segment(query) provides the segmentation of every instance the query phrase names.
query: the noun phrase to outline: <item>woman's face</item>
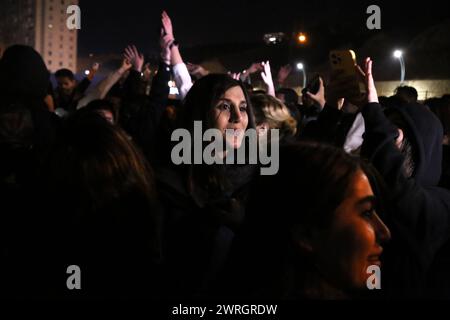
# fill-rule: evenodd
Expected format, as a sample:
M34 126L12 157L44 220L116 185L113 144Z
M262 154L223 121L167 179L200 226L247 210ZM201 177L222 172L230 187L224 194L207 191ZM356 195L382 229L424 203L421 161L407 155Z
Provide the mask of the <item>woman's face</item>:
M212 112L213 127L221 131L228 144L229 145L236 149L241 146L248 124L248 116L247 111L248 105L241 87L236 86L227 90L217 103ZM233 130L228 132L227 130Z
M367 288L367 280L373 273L367 273L368 267L372 265L381 266L380 257L382 250L380 243L390 240L390 232L375 212L374 205L374 194L366 176L360 169L353 179L352 189L349 195L340 205L334 213L334 219L329 229L317 236L318 240L313 248L315 254L317 266L320 272L327 277L328 282L333 283L340 288L351 289L362 289Z

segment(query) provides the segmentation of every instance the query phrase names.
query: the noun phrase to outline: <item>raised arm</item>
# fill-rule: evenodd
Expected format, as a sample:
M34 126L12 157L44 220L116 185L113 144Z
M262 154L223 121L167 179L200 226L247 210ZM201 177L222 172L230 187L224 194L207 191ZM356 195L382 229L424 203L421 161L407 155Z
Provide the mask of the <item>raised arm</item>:
M267 94L272 96L275 97L276 97L274 84L271 71L270 62L268 61L266 62L262 62L261 64L263 68L263 71L261 72L261 76L267 87Z
M128 60L124 58L120 67L97 84L97 86L92 90L84 97L80 100L77 106L77 109L83 108L92 101L99 99L104 99L113 86L121 79L126 72L132 68L132 64Z
M169 43L170 53L170 59L171 65L173 69L174 79L178 89L181 100L183 100L192 86L192 80L186 65L183 61L182 57L180 53L179 46L175 39L173 32L173 27L172 22L165 10L162 14L162 24L165 34L166 39Z

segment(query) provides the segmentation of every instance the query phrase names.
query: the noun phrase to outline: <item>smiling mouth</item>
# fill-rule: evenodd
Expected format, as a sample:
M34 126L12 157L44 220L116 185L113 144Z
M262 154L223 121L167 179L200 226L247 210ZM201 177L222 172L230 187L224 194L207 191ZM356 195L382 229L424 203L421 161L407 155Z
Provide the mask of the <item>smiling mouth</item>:
M381 267L382 264L380 259L378 258L372 258L368 260L369 264L371 265L375 265Z
M380 255L381 257L381 251L380 253L372 255L371 254L368 258L368 263L369 261L370 265L374 265L381 266L382 263L381 262Z
M226 134L228 137L232 137L237 138L242 136L243 134L243 130L239 129L234 130L232 129L227 129L226 132Z

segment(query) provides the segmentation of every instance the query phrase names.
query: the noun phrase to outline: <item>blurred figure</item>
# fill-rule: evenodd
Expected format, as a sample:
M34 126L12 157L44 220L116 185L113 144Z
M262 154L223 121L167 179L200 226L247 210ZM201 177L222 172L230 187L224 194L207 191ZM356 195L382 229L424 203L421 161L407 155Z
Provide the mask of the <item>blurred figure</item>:
M95 112L101 116L110 123L112 124L116 124L117 122L118 112L115 107L113 103L112 103L107 100L95 100L91 102L85 107L88 110Z
M372 73L372 61L367 57L364 71L367 96L367 102L361 109L365 124L364 142L361 148L361 156L369 160L382 176L388 189L388 199L392 204L393 212L385 217L387 225L391 228L395 241L386 249L386 265L391 265L385 273L386 292L394 297L424 297L427 278L436 255L449 238L450 232L450 194L447 190L438 187L442 168L442 153L443 129L439 120L427 107L416 102L391 107L384 112L378 101L378 97ZM441 273L439 283L445 278Z
M271 138L266 136L270 134L270 129L278 129L280 141L287 141L294 138L297 132L297 121L291 115L288 108L279 100L269 95L261 94L256 94L251 97L252 106L254 111L257 130L259 137L266 137L269 142Z
M157 280L160 276L157 271L161 257L158 226L159 219L153 173L149 165L141 153L122 130L111 124L95 111L85 108L72 115L66 122L60 135L58 144L42 174L47 177L47 182L44 186L45 193L52 195L52 202L42 202L44 210L37 225L42 235L34 241L43 249L30 253L32 257L38 254L42 265L39 274L43 285L35 288L39 296L48 296L54 298L144 298L159 296ZM81 268L82 291L69 291L65 286L67 276L64 270L71 265L77 265Z
M418 94L417 90L413 87L409 86L400 86L396 88L395 93L395 97L396 97L405 104L416 103L418 98Z
M313 99L308 95L308 91L304 88L302 91L302 109L303 113L302 124L303 127L307 125L309 122L317 120L321 111L322 111L323 107L319 104Z
M99 67L96 63L89 71L88 76L83 79L80 83L77 83L73 72L67 69L60 69L55 73L55 77L57 82L57 86L55 95L55 99L56 113L61 116L65 116L76 111L76 108L79 101L84 96L85 92L90 85L93 78Z
M444 130L443 145L443 150L442 173L441 180L439 185L445 188L450 190L450 99L445 97L439 98L433 98L426 101L425 105L429 106L432 111L440 120Z
M301 116L299 108L300 107L298 103L299 102L299 98L295 90L288 88L281 88L276 91L276 97L283 103L288 107L292 115L292 116L298 120Z
M275 176L261 176L255 184L249 199L247 220L233 247L228 273L226 291L231 297L277 299L345 299L359 296L367 292L368 267L374 265L381 266L382 244L390 239L390 232L376 213L375 198L369 178L369 173L357 158L350 157L344 151L330 146L303 143L281 146L279 174Z
M39 218L36 212L40 212L37 203L43 182L39 176L42 166L53 146L59 124L57 117L50 113L44 102L50 84L49 73L41 56L31 47L19 45L15 45L5 51L0 62L0 199L1 206L0 225L0 258L2 262L0 266L1 284L0 297L13 298L22 297L29 286L27 279L22 275L26 273L27 266L35 263L31 257L27 255L36 239L36 222ZM48 201L49 195L44 196Z

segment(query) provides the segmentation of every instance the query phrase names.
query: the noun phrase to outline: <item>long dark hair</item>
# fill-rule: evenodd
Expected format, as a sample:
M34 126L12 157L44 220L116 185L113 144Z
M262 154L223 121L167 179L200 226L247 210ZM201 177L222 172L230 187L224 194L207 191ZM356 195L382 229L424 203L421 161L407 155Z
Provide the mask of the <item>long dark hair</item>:
M109 202L122 197L131 192L139 192L150 200L156 196L153 184L153 174L151 168L139 150L128 137L125 132L118 127L110 124L94 111L86 109L78 112L68 119L62 130L58 144L52 157L53 166L52 171L57 175L53 176L56 184L64 184L69 188L74 188L72 195L77 194L84 199L86 205L93 210L106 206Z
M351 191L352 181L358 170L363 170L359 160L348 155L344 151L331 146L313 143L295 143L286 145L280 148L280 165L278 174L274 176L261 176L252 190L246 212L246 221L236 241L230 264L228 279L238 277L239 292L231 292L234 294L257 297L274 298L305 298L317 297L317 293L308 292L310 277L314 272L314 262L312 257L295 243L295 231L299 226L307 230L326 230L333 221L335 211ZM228 287L225 291L230 292Z
M195 82L185 99L178 119L178 127L186 129L193 135L195 121L202 121L204 131L213 127L210 118L211 111L226 91L234 87L240 87L244 94L247 105L248 122L247 129L256 129L250 98L241 81L233 80L230 76L223 74L211 74ZM225 172L225 166L213 164L214 165L190 165L186 168L188 183L188 188L192 191L197 186L202 186L206 191L207 197L214 198L223 195L228 190L233 188L227 175L231 174Z
M210 74L195 82L193 86L190 90L184 101L179 120L179 127L187 129L191 132L193 132L194 121L202 121L203 124L207 124L207 129L212 128L209 118L209 114L226 91L234 87L240 87L244 94L248 107L247 111L249 120L247 128L255 128L254 117L250 99L246 90L241 81L233 80L230 76L223 74Z
M151 168L140 151L121 128L109 123L95 111L82 109L70 116L64 124L56 147L49 159L47 168L43 173L47 181L46 193L53 200L46 203L47 212L43 213L44 227L48 234L43 240L50 260L57 259L55 266L77 260L81 268L87 269L90 273L85 294L92 294L122 296L143 294L144 286L149 285L144 269L149 267L148 276L152 276L151 266L160 262L161 255L160 230L160 219L155 190L153 173ZM110 276L114 277L114 281L108 282ZM59 246L65 246L64 250Z

